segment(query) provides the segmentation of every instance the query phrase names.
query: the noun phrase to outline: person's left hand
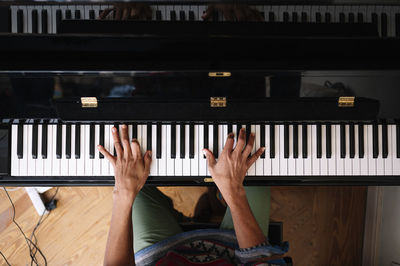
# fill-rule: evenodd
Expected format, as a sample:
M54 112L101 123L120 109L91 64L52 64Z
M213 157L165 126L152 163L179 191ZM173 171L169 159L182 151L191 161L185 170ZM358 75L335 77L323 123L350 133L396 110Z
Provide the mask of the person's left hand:
M99 145L98 146L99 151L108 159L114 168L115 178L114 196L124 201L132 202L145 183L150 173L151 155L151 151L146 151L145 155L142 155L138 141L134 139L129 143L128 131L128 127L123 124L121 132L121 139L119 136L118 130L113 126L112 131L115 149L118 156L111 155L103 146Z
M223 15L226 21L258 21L256 22L264 21L262 14L257 10L245 4L210 4L207 8L202 17L206 21L212 21L214 12L221 12Z
M105 10L100 14L98 19L103 20L108 19L109 15L114 14L112 20L151 20L152 16L152 10L150 5L141 3L117 3L119 4L114 4L113 8L109 8Z

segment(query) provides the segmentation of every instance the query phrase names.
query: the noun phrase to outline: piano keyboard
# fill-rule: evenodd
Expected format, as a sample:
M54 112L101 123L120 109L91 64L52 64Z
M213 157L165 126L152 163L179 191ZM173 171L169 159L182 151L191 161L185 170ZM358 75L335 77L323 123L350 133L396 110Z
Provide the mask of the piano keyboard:
M344 123L340 124L328 123L309 124L297 123L275 124L224 124L150 123L138 124L134 123L128 125L130 139L137 138L143 151L152 150L152 162L150 176L208 176L207 164L202 152L202 148L209 148L217 158L222 151L228 133L233 131L236 140L240 128L246 128L246 134L255 133L255 143L253 153L260 147L265 146L267 150L248 171L247 176L396 176L400 176L400 125L379 123L373 124ZM31 121L11 125L11 176L114 176L113 169L109 162L98 151L95 145L100 144L113 154L113 142L111 131L113 124L87 124L71 123L63 124L50 120L49 123L35 123Z
M400 37L400 6L358 5L344 5L339 6L331 5L320 6L314 5L298 5L294 6L288 5L274 6L253 6L263 15L266 22L308 23L371 23L375 24L381 37ZM96 19L103 10L113 7L110 5L13 5L11 8L11 33L57 33L57 25L61 20L68 19L82 19L89 20ZM153 15L152 20L171 21L199 21L207 8L207 5L152 5ZM216 13L213 17L213 21L224 21L222 13Z

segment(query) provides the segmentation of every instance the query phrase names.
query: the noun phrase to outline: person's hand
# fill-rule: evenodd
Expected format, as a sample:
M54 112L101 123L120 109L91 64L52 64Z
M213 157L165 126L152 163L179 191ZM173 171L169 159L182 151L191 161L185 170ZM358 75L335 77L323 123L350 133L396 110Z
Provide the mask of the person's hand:
M134 139L129 143L128 131L128 127L123 124L121 132L121 139L119 136L118 131L114 126L112 129L112 134L114 142L114 146L117 154L117 156L111 155L103 146L99 145L98 146L99 151L108 159L114 168L115 178L114 196L124 201L132 202L145 183L150 173L151 155L151 151L146 151L145 155L142 155L138 141Z
M202 17L204 21L209 21L213 19L213 15L217 12L221 12L223 15L226 21L264 21L262 14L257 10L247 5L243 4L213 4L208 6L207 10L204 13Z
M203 150L207 158L208 168L213 179L213 180L219 189L228 205L237 195L243 195L244 191L243 182L246 174L249 168L261 155L264 151L265 147L260 148L251 156L249 156L253 148L255 137L254 133L250 134L247 145L245 145L246 137L245 129L241 128L236 147L234 149L234 137L233 132L229 134L225 144L224 148L217 161L211 151L207 149Z
M152 16L152 10L150 5L141 3L118 3L113 6L113 8L109 8L105 10L99 15L99 19L102 20L108 19L111 14L115 15L109 19L116 20L151 20Z

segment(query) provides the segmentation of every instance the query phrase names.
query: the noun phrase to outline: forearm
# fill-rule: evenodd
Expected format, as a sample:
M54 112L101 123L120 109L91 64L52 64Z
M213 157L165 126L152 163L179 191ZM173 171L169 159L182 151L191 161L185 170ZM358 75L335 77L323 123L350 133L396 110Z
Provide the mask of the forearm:
M111 223L107 243L105 256L104 261L104 265L135 265L134 259L133 244L132 214L132 208L133 200L119 200L118 198L114 198L113 206Z
M248 203L244 188L237 193L228 199L227 203L230 209L232 217L236 235L240 248L246 248L258 245L265 241L265 237L252 212Z

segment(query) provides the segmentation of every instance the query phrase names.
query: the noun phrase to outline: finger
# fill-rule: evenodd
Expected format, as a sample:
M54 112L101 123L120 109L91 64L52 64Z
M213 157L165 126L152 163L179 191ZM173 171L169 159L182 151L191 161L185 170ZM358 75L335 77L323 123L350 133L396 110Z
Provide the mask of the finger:
M114 20L121 20L122 13L122 9L121 8L117 8L114 12L115 12Z
M229 133L227 138L225 144L224 148L222 152L225 153L223 152L227 153L231 153L233 149L234 141L234 135L233 133Z
M117 155L117 157L121 157L123 154L123 150L122 145L121 145L118 131L116 127L113 127L112 129L112 133L114 145Z
M225 9L223 14L225 18L226 21L235 21L234 9L231 7Z
M123 147L124 153L124 155L127 159L132 154L130 146L129 138L128 129L127 125L123 124L121 128L121 140Z
M122 20L127 20L128 18L129 9L128 8L124 8L122 14Z
M208 166L211 168L213 168L215 166L216 162L215 158L212 152L207 149L203 149L203 152L206 157Z
M141 159L142 157L141 151L140 149L140 145L138 141L136 140L138 139L133 139L131 143L131 147L132 153L134 159Z
M98 18L98 19L102 20L106 19L107 16L112 12L113 8L108 8L106 9L102 12L101 13Z
M212 6L208 6L208 7L202 16L202 19L205 21L207 21L211 18L214 11L214 6L210 5Z
M262 147L258 149L251 157L247 159L247 165L248 169L252 164L254 164L257 159L262 155L265 150L265 147Z
M148 152L147 150L144 156L144 165L145 171L147 174L147 176L150 172L150 168L152 159L151 155L152 157L152 151L148 150Z
M247 144L243 152L243 157L244 155L246 159L249 155L250 155L252 150L253 150L253 148L255 140L255 134L253 133L251 133L248 140L247 139Z
M240 130L238 139L237 144L235 150L236 152L241 153L242 153L243 149L245 145L246 139L245 141L246 135L246 133L244 128L241 128Z
M113 165L115 165L115 159L116 161L115 157L110 154L103 146L99 145L97 147L100 153L103 154L106 159Z

